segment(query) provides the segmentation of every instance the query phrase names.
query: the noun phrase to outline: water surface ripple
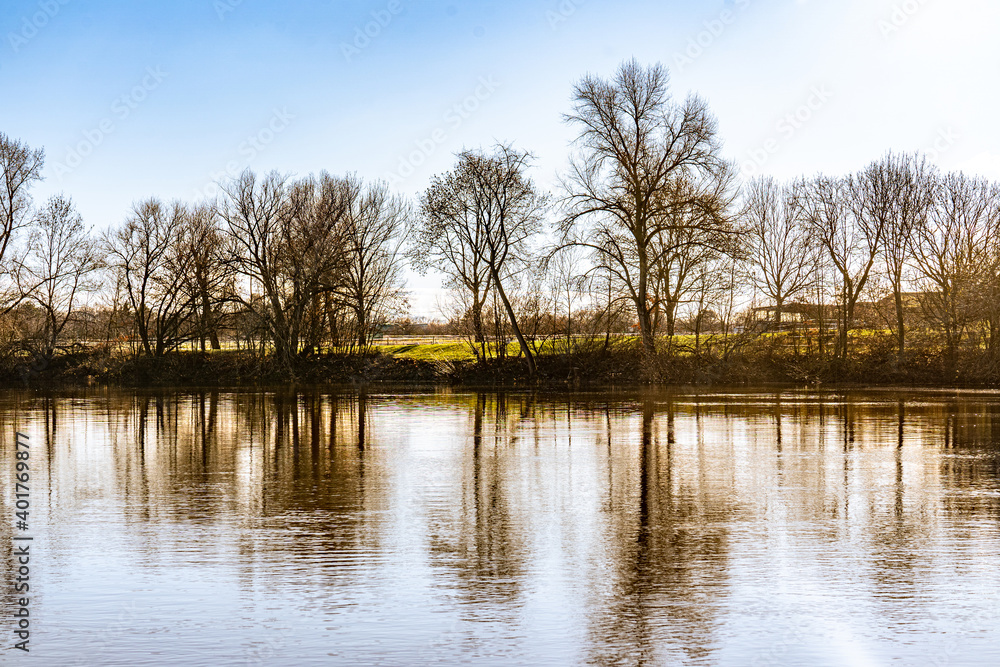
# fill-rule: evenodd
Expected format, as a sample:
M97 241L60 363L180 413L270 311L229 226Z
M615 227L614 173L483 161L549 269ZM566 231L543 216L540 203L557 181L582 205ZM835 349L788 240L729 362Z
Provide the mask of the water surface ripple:
M538 395L508 393L148 392L102 390L52 395L13 391L0 393L1 568L4 586L14 578L14 430L29 433L32 444L31 656L4 649L0 663L19 665L856 665L999 665L1000 655L1000 394L970 392L752 392ZM12 595L3 597L6 649L13 644Z

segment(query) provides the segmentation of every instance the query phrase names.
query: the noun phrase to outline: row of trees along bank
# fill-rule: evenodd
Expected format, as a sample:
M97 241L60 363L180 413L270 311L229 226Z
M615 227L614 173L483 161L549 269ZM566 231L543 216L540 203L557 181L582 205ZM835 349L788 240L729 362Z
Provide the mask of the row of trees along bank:
M325 173L299 178L248 171L224 184L216 201L166 203L154 197L136 202L120 224L95 235L63 194L36 205L30 194L45 165L43 151L0 133L0 355L46 361L77 345L117 346L133 354L159 357L192 344L208 350L233 346L291 365L294 359L332 350L365 354L389 323L403 319L407 310L404 268L441 271L447 277L449 333L467 336L472 352L480 359L507 353L496 341L515 340L531 376L536 373L540 340L564 335L567 352L582 338L603 339L603 350L634 330L645 354L677 351L677 333L692 332L699 352L702 337L794 328L815 331L819 353L846 360L852 353L850 332L860 326L890 331L898 364L905 364L914 336L937 345L952 366L963 349L1000 352L1000 186L962 173L942 173L919 154L888 154L854 174L805 177L784 184L763 176L742 183L733 163L723 158L717 121L701 97L671 98L667 69L628 61L610 78L587 75L576 84L566 121L578 130L570 163L557 193L542 192L530 177L531 154L510 144L460 152L451 171L435 176L416 203L391 192L387 184Z

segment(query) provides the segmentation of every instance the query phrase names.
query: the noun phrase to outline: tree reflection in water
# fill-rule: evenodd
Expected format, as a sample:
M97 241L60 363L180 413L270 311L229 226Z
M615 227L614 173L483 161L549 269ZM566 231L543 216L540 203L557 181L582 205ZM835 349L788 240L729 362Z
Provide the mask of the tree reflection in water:
M128 555L120 584L154 575L161 584L189 565L205 575L206 605L229 603L212 621L236 643L257 641L239 628L270 624L276 608L314 634L307 636L286 623L277 635L306 654L358 661L400 660L417 650L444 660L613 664L695 664L809 661L835 636L843 649L888 659L939 653L949 631L976 647L996 639L996 592L1000 587L1000 403L990 395L939 398L930 393L738 393L540 396L523 393L407 394L276 391L135 392L105 390L47 396L10 391L2 395L4 429L28 430L39 448L37 527L51 546L54 572L86 570L100 538ZM10 515L12 442L3 442L3 509ZM70 654L88 641L69 624L54 644ZM0 521L0 548L12 553L11 523ZM69 620L86 614L50 591ZM0 558L0 576L10 578L16 564Z

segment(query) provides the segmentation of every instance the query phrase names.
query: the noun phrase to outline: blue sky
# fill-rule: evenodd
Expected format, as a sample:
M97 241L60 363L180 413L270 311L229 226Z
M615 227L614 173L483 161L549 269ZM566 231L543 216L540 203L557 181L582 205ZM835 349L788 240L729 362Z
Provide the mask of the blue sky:
M121 1L87 0L5 0L0 7L0 131L47 150L46 180L34 190L38 200L61 190L73 197L86 221L98 230L120 222L133 201L150 196L191 200L214 195L213 181L248 168L302 175L320 170L389 179L401 193L415 197L433 174L448 169L457 150L508 141L535 154L537 182L553 190L571 148L574 129L563 122L574 82L588 72L609 76L625 58L668 65L676 97L697 91L718 115L726 153L750 174L765 173L784 178L820 171L839 173L860 168L889 149L927 151L945 168L975 172L1000 180L1000 129L997 125L1000 3L985 0L723 0L701 2L565 0L473 2L382 0L371 2L227 0ZM438 279L413 280L415 313L432 314Z

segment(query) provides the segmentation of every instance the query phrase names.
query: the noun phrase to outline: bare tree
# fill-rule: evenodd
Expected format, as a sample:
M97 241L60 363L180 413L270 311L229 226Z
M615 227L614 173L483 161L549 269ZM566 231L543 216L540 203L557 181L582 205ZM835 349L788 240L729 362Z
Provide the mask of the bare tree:
M265 326L277 353L287 361L297 350L288 350L292 343L291 327L286 320L283 284L284 263L289 255L282 248L287 202L286 178L273 172L261 179L250 170L246 170L236 179L223 187L224 199L217 204L217 213L226 226L227 243L223 253L228 267L244 282L237 289L234 298L251 317Z
M980 269L981 278L980 303L981 315L986 336L988 349L995 356L1000 354L1000 218L995 223L991 225L986 240L988 248L984 263ZM992 188L996 194L994 198L1000 198L1000 183L993 183Z
M354 314L357 344L361 350L366 348L378 328L385 323L389 314L399 313L405 308L406 300L403 278L402 247L405 242L410 215L410 208L402 197L391 195L386 183L378 183L365 187L358 179L348 178L349 203L344 228L344 240L345 264L338 293L342 303Z
M22 262L11 257L11 249L19 231L31 223L31 200L29 192L31 185L42 178L41 173L44 162L44 150L33 149L22 142L11 138L0 132L0 213L0 280L8 281L6 285L0 283L0 314L5 314L18 305L27 293L13 288L17 278L12 274Z
M851 191L857 189L856 182L849 179L836 179L820 175L812 180L797 183L799 201L803 203L803 214L812 238L825 252L826 258L832 263L838 278L837 289L840 315L838 353L843 358L847 357L849 345L848 333L854 324L856 306L867 285L872 269L881 250L886 230L884 218L856 217Z
M732 294L737 288L733 280L733 271L731 266L734 260L728 256L723 255L713 257L697 266L694 274L690 280L690 310L689 328L695 337L694 353L701 353L701 337L710 327L716 330L723 329L725 324L720 317L716 307L726 307L726 294Z
M913 244L914 254L921 278L931 291L923 300L922 306L929 317L937 323L943 333L949 367L954 367L959 346L970 324L980 319L983 305L984 271L995 260L991 256L994 246L992 238L1000 224L1000 189L983 179L968 177L963 174L949 174L942 179L936 203L925 221L916 228L917 242Z
M486 341L483 310L493 285L493 278L485 259L487 252L485 231L477 219L475 207L449 205L453 201L463 196L458 178L451 174L432 177L431 184L421 197L421 215L413 241L406 253L416 271L425 273L432 267L448 275L447 284L463 293L458 300L468 307L472 325L474 342L480 344L478 354L485 355Z
M651 246L656 260L650 286L651 305L654 332L661 330L661 315L664 322L664 328L671 350L679 308L686 303L695 288L694 281L704 268L718 258L726 242L716 237L715 231L690 220L681 211L675 226L660 230Z
M747 235L749 278L753 285L775 304L774 325L780 327L784 305L809 288L813 282L813 259L805 229L802 224L793 188L779 186L772 178L753 179L747 186L741 216Z
M188 259L182 252L180 236L186 211L180 201L168 206L157 199L152 198L136 204L122 227L105 235L104 244L110 266L128 306L134 329L144 353L148 355L161 356L186 340L186 327L191 317L192 296L184 287L187 276Z
M896 155L891 152L872 164L849 180L849 197L854 218L868 230L882 230L883 240L880 247L883 267L893 295L898 359L900 363L904 360L906 332L903 297L904 272L911 255L911 238L916 227L922 223L932 203L935 175L925 159L912 155Z
M177 240L179 247L173 257L183 265L176 268L184 281L184 288L197 314L196 336L203 352L208 342L213 350L221 349L219 331L224 305L233 292L232 275L225 263L223 255L224 240L214 207L206 204L185 208L181 220L181 228Z
M100 265L96 248L71 200L61 195L52 196L34 218L35 224L27 245L27 253L23 268L24 276L32 287L28 295L44 312L44 323L41 354L47 359L53 358L61 332L73 316L81 293L96 288L91 278Z
M728 226L729 186L732 181L732 168L721 158L716 121L701 98L691 96L681 105L671 102L668 93L668 71L660 64L645 68L633 60L622 64L611 81L588 75L574 89L574 110L565 118L581 128L577 141L583 151L571 162L571 171L565 182L567 213L561 225L565 243L588 246L605 257L602 262L626 288L636 309L644 348L649 352L655 351L650 283L659 258L654 247L657 237L665 230L694 221L700 225L723 230ZM678 215L693 210L696 215Z
M529 241L540 231L541 216L548 199L537 190L526 173L530 155L506 145L497 145L492 152L466 151L460 153L454 170L435 180L423 198L424 230L432 233L422 236L422 240L435 243L433 253L459 258L451 267L465 269L481 266L497 294L524 355L531 375L536 373L534 355L518 323L518 318L506 288L513 274L524 267L530 255Z
M318 295L334 293L344 262L344 225L348 214L349 192L345 181L325 174L289 184L286 178L274 172L261 178L249 170L224 187L225 197L216 210L227 227L229 243L226 249L226 262L243 281L233 298L263 325L274 347L275 355L288 367L298 353L310 309L314 307Z
M634 318L631 313L634 309L634 303L616 268L617 264L609 264L607 255L592 251L593 266L585 273L586 279L585 283L596 302L589 327L592 335L603 334L602 352L607 352L613 345L612 335L630 332L634 327Z
M513 306L519 328L531 347L533 354L537 356L545 346L546 341L555 336L557 332L556 320L554 313L559 295L548 283L544 263L539 263L512 277L513 288L505 287Z
M716 304L720 328L724 340L728 338L734 324L739 305L739 299L746 295L739 285L743 275L742 268L736 258L731 256L722 259L717 270L717 279L724 288L721 293L717 295Z
M565 307L566 325L565 323L566 353L574 352L573 338L574 330L573 316L575 303L581 299L584 293L587 279L578 248L571 246L562 249L555 254L544 264L548 272L553 297L552 304L555 308Z

